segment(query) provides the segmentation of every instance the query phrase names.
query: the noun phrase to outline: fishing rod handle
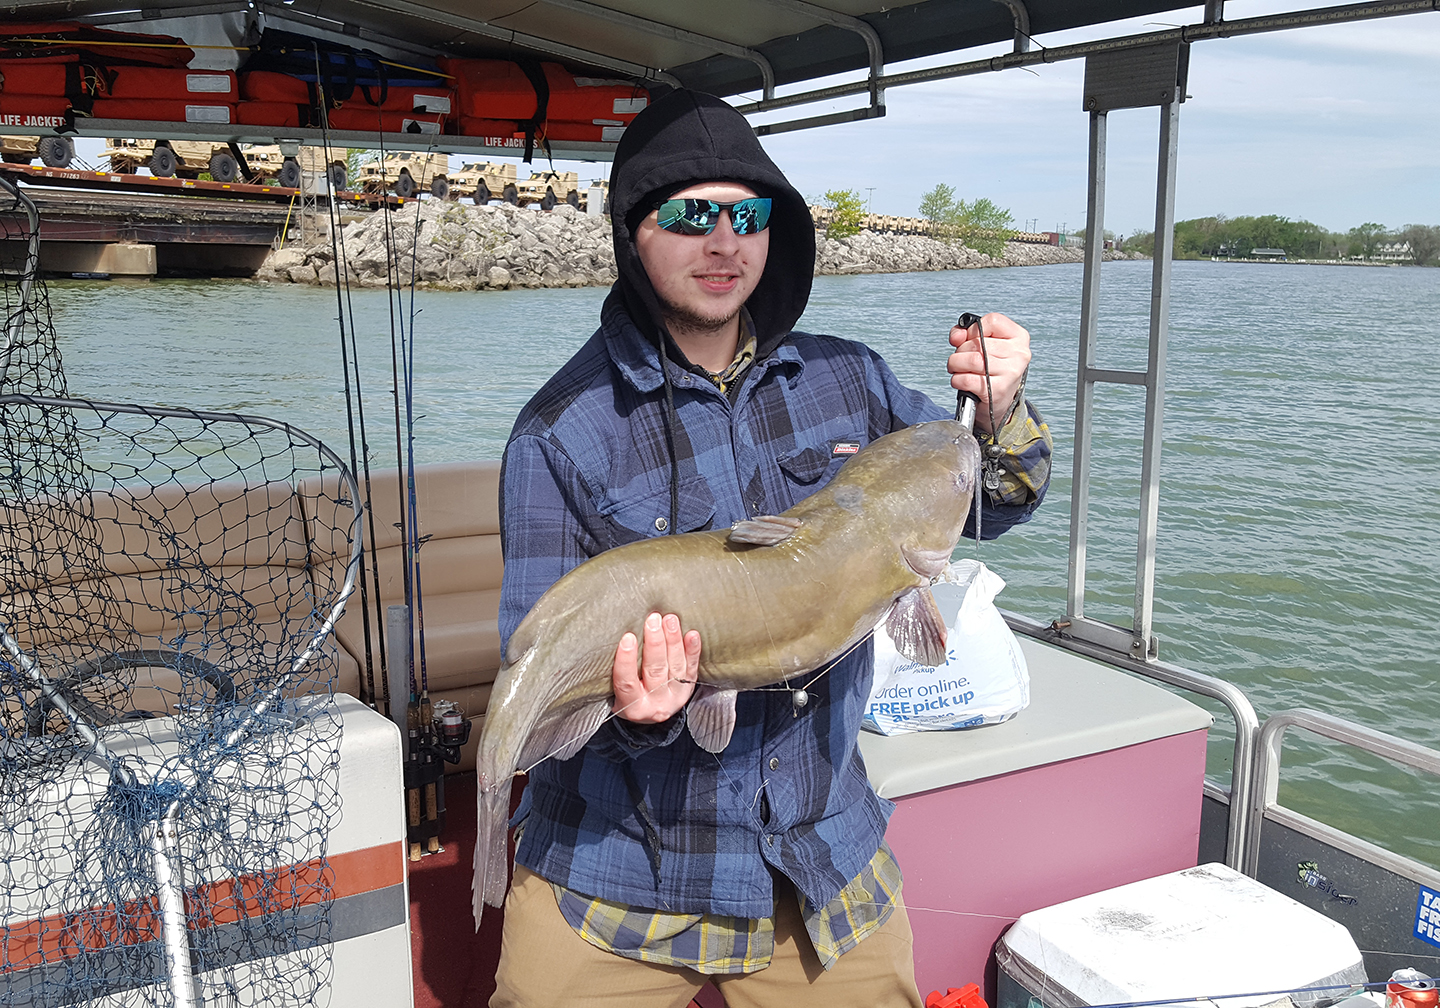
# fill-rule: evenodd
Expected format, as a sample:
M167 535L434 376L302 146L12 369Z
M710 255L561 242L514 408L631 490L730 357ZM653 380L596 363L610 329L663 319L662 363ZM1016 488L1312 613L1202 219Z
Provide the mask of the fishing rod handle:
M979 400L975 394L962 390L957 390L957 403L955 420L968 430L973 431L975 418ZM962 313L957 322L957 326L964 329L980 323L980 316L969 312ZM983 329L980 336L983 340Z

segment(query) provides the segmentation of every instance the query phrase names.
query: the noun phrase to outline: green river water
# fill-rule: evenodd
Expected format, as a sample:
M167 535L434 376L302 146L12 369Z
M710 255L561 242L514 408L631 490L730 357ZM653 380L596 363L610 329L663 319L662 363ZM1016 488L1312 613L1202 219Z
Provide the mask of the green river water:
M1174 269L1156 593L1162 659L1238 683L1263 716L1290 707L1313 706L1440 749L1440 641L1435 617L1440 595L1440 352L1433 320L1440 305L1440 270L1181 262ZM91 398L260 413L299 425L347 453L334 290L234 281L160 281L140 284L59 282L49 288L72 394ZM904 381L950 403L943 370L946 331L961 311L1005 310L1032 330L1035 354L1029 389L1056 436L1057 466L1048 500L1032 522L981 548L980 557L1009 582L1000 605L1048 621L1064 611L1080 266L818 278L802 328L864 340L882 353ZM499 457L515 414L531 394L592 332L605 290L420 293L415 301L417 461ZM1440 867L1440 782L1292 731L1280 799L1297 810ZM1109 385L1100 391L1096 422L1087 615L1127 625L1133 600L1142 391ZM1149 262L1106 263L1101 326L1101 366L1143 368L1149 300ZM389 396L390 320L384 291L351 293L373 444L394 444ZM1210 773L1226 780L1233 732L1222 714L1211 737Z

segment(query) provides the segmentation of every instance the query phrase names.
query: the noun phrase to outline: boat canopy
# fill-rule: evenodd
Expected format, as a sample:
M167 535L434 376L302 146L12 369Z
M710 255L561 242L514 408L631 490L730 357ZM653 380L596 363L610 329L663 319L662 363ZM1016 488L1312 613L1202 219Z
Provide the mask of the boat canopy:
M645 79L663 79L726 96L804 82L882 63L894 63L1012 39L1185 8L1194 4L1175 0L941 0L894 6L870 0L731 0L726 4L676 3L665 0L544 0L528 5L501 0L313 0L216 3L211 0L165 0L141 9L122 0L14 0L6 5L11 19L37 21L82 19L95 24L142 26L157 19L255 12L310 34L332 32L351 44L382 45L479 58L541 57Z

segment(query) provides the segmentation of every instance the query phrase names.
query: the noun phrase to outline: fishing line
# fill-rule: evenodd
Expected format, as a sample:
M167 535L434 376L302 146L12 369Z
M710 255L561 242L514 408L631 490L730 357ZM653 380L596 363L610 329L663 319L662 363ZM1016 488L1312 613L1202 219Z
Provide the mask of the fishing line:
M112 41L100 40L22 38L15 38L8 41L42 45L46 44L86 48L98 46L145 48L151 49L160 48L219 50L242 52L256 52L256 46L236 46L208 44ZM394 67L416 71L425 74L454 79L454 75L444 73L437 69L428 69L392 61L377 57L375 62Z
M1305 993L1338 990L1350 990L1357 988L1383 990L1391 981L1372 981L1363 983L1335 984L1254 992L1214 995L1200 995L1188 997L1091 1005L1086 1008L1154 1008L1158 1006L1185 1004L1208 1000L1213 1001L1232 999L1260 997L1271 997L1296 993ZM1429 982L1438 982L1440 978L1432 977L1406 983Z
M906 901L902 898L901 902L907 911L915 910L919 911L988 919L1000 920L1013 923L1020 918L1013 916L1000 915L917 906ZM858 906L871 906L882 907L899 905L894 903L886 904L877 902L857 901L853 900L849 903ZM1087 1008L1094 1008L1094 1006L1087 1006Z

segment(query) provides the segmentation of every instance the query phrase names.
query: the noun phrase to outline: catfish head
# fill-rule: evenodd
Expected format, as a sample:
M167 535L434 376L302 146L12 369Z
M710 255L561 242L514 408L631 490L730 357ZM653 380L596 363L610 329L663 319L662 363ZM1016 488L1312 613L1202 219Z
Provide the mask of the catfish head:
M878 440L844 467L827 489L839 507L858 510L862 503L869 519L894 532L896 543L908 566L923 579L937 577L945 568L967 522L980 466L980 447L967 427L951 419L917 424Z

